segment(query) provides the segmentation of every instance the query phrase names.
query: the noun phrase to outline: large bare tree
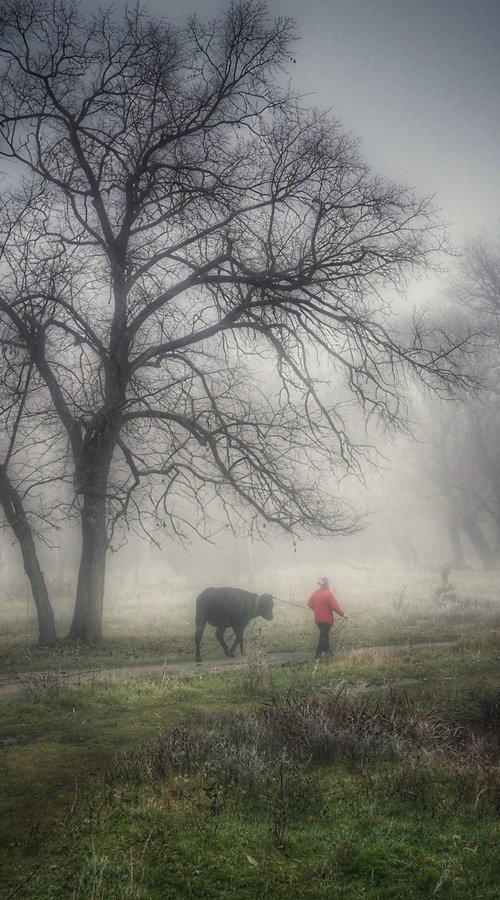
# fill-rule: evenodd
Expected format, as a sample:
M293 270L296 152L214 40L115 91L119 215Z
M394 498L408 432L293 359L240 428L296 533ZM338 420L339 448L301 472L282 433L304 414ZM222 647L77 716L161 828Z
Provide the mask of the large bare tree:
M0 304L21 337L67 434L82 522L82 555L71 636L93 642L101 637L105 560L112 536L137 513L145 528L164 527L181 536L189 526L206 533L212 510L224 511L233 526L241 516L254 531L276 527L319 534L343 534L357 526L354 514L325 491L329 472L339 477L361 465L365 451L347 431L349 403L391 425L405 417L405 379L411 371L432 386L457 378L451 342L426 342L421 324L413 336L393 317L388 297L415 272L426 267L443 240L429 205L407 189L373 176L359 157L357 143L325 115L304 108L285 85L294 27L289 19L270 20L261 2L234 2L220 20L204 24L193 17L183 29L152 19L138 7L119 17L105 11L85 18L77 2L0 2L0 53L3 84L0 111L0 149L13 183L5 214L19 224L11 232L9 273L2 285ZM15 285L16 257L29 234L33 257L24 267L22 292Z

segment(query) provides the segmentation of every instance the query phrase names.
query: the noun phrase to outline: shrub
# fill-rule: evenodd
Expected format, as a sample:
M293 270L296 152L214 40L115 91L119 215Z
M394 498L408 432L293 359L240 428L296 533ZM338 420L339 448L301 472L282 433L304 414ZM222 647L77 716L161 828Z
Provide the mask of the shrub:
M459 704L452 707L449 714L451 721L465 725L469 728L487 732L495 732L500 726L500 691L492 688L486 688L481 691L476 690L468 694Z

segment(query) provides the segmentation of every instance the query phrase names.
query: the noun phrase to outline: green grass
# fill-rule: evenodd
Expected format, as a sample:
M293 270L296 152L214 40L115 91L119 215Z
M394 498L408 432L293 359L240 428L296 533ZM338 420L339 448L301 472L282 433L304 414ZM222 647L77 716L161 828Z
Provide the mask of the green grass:
M472 818L466 808L454 813L442 803L437 812L375 803L375 792L388 789L383 773L365 797L356 782L345 773L323 775L319 776L322 806L294 817L288 840L278 849L272 841L269 815L235 802L227 804L215 829L212 815L200 805L199 795L191 783L171 784L165 791L142 791L139 797L126 790L111 808L88 797L84 807L74 809L63 831L54 828L50 848L45 845L33 851L24 897L157 897L240 898L293 896L302 898L423 897L435 894L450 898L494 898L499 872L492 820Z
M498 815L500 811L500 642L488 603L468 621L455 622L448 609L439 613L423 604L418 624L412 611L380 609L378 617L353 617L342 636L343 652L326 664L270 667L251 651L244 670L165 677L127 683L103 682L93 675L70 687L62 671L95 669L110 664L109 652L122 663L165 661L163 634L116 634L103 648L34 649L29 635L4 633L1 640L10 647L9 666L23 664L24 698L2 706L0 724L0 862L3 898L106 900L184 898L370 898L497 898L500 873L498 858ZM276 617L276 633L265 626L256 645L250 634L248 647L312 649L315 631L299 610L287 619ZM170 648L180 647L178 658L192 658L187 623L170 632ZM422 648L412 643L415 636L456 638L457 644ZM328 720L344 709L343 718Z
M275 846L272 813L261 798L249 798L236 791L216 813L198 779L175 776L149 786L122 786L111 798L94 786L73 790L50 809L37 807L22 833L11 842L3 879L6 898L28 878L20 896L45 898L70 896L111 898L218 897L340 897L423 897L436 893L448 898L496 898L498 881L497 824L491 812L476 811L474 794L464 795L461 781L438 771L433 774L425 791L403 796L400 783L405 767L366 767L353 773L345 764L335 769L320 768L314 775L316 790L312 803L291 812L282 844Z
M337 689L347 676L352 685L377 672L374 697L400 677L415 677L408 709L443 718L449 707L449 694L436 688L449 685L447 672L454 670L455 725L467 720L471 685L492 682L500 641L491 636L453 647L391 655L369 651L324 665L267 670L258 691L249 695L244 673L128 684L91 684L4 706L1 730L3 788L1 826L5 896L106 898L221 897L280 897L287 893L300 897L421 897L434 893L447 897L496 897L497 870L495 804L486 805L478 768L445 766L442 760L421 770L413 765L372 760L319 765L307 770L306 797L289 811L282 842L278 846L273 833L274 784L248 794L243 786L213 788L204 770L153 777L144 763L160 729L186 722L202 732L211 727L212 715L227 717L266 703L268 697ZM113 784L104 774L118 766L121 776Z

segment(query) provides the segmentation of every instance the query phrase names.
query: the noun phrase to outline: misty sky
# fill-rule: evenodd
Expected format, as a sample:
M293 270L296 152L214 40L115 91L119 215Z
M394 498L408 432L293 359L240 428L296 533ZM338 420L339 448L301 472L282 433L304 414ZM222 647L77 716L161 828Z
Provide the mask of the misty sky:
M297 61L290 69L295 87L310 95L310 104L329 109L342 121L348 131L362 138L363 157L382 175L414 185L423 194L434 194L456 245L460 245L466 236L481 233L494 240L500 239L500 0L297 0L269 0L269 10L276 15L289 15L296 19L301 39L293 51ZM145 7L179 23L191 12L208 19L227 6L224 0L146 0Z

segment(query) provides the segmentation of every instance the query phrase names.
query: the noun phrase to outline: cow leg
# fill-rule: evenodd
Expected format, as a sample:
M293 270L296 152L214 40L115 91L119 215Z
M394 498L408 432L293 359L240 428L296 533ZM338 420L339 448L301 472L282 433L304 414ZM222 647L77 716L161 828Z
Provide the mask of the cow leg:
M196 623L195 643L196 647L196 656L195 658L197 663L201 663L201 642L205 626L205 621L200 621Z
M216 627L215 635L217 639L222 647L225 655L230 656L234 655L234 650L230 651L224 639L224 634L227 628L223 626Z
M235 639L230 651L231 656L234 656L235 651L238 645L239 645L241 656L244 652L243 647L243 634L244 628L234 628Z

